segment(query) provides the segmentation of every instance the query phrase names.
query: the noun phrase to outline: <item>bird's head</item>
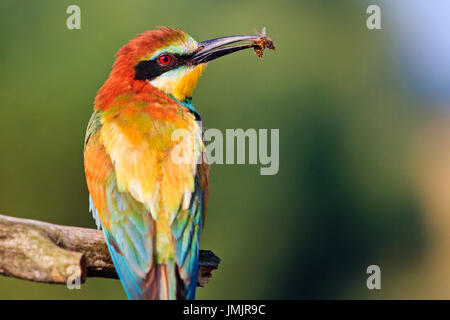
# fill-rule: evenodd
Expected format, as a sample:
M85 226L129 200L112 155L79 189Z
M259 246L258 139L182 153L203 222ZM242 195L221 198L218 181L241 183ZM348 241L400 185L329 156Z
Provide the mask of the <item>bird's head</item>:
M116 86L121 86L123 91L127 85L132 92L134 87L141 88L149 85L180 101L192 98L192 93L207 63L212 60L243 49L254 47L253 41L259 39L262 35L238 36L222 37L198 43L184 31L166 27L160 27L159 29L147 31L137 36L119 50L111 75L105 85L110 91L121 91L112 89ZM246 42L245 44L230 46L229 45L238 42ZM102 89L98 94L102 96Z

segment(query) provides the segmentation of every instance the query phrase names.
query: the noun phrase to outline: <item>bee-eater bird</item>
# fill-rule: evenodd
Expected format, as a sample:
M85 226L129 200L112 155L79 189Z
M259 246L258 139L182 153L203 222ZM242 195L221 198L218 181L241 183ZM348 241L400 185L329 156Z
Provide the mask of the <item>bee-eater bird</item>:
M183 31L166 27L141 33L120 49L108 79L98 92L94 104L94 111L87 129L84 152L85 171L90 197L90 207L98 227L103 230L112 259L124 289L130 299L195 299L198 273L199 241L208 205L208 182L209 166L205 160L200 116L192 103L192 93L208 61L247 48L256 48L255 41L261 39L261 35L222 37L199 43ZM180 144L186 158L193 160L181 162L173 161L171 154ZM173 139L173 133L178 129L183 129L191 134L191 139ZM228 46L234 43L243 41L247 44Z

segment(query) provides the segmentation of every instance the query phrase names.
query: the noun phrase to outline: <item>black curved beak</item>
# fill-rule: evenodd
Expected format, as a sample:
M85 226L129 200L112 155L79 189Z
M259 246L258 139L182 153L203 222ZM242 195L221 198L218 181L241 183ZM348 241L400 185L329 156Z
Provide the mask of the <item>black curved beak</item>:
M254 41L259 40L262 36L260 35L241 35L237 36L233 36L217 38L209 40L199 43L198 50L188 59L187 64L196 65L201 63L205 63L228 54L242 50L255 47ZM227 46L238 42L246 42L248 43L234 46Z

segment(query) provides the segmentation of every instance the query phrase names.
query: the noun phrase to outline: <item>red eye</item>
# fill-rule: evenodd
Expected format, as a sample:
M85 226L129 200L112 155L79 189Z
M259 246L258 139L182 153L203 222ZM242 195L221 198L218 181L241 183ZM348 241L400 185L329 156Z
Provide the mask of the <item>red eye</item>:
M167 55L163 55L158 58L160 64L165 65L169 64L172 60L171 56Z

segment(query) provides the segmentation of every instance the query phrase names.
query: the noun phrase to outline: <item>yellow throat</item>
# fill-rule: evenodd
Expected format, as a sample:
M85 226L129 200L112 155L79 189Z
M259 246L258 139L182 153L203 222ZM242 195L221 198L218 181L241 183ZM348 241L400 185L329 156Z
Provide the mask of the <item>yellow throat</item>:
M172 70L163 74L155 79L150 81L150 84L166 93L172 95L176 100L183 101L187 98L192 98L192 94L197 84L199 79L203 72L206 67L205 63L194 66L184 66L180 68Z

